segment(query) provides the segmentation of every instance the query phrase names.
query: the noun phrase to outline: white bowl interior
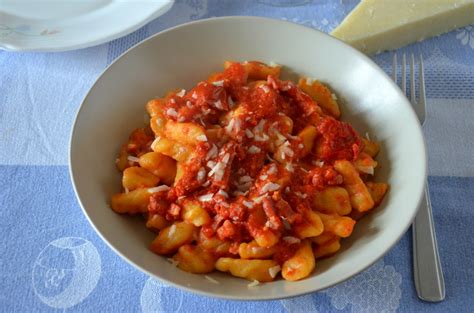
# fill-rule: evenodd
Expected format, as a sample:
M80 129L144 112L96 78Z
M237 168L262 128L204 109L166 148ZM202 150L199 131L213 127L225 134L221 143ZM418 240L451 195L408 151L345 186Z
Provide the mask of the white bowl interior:
M420 126L408 102L393 82L369 59L341 42L315 30L281 21L250 17L234 17L205 20L180 26L157 35L130 50L107 69L92 88L81 107L72 133L70 155L70 168L77 195L88 218L105 241L126 260L149 274L180 287L206 295L239 299L269 299L293 296L323 289L351 277L376 261L394 245L410 225L421 197L426 173L426 154ZM143 125L145 103L151 98L162 95L169 90L182 87L189 88L215 71L221 70L223 60L270 60L284 65L286 77L304 76L313 77L328 83L345 104L342 108L343 120L350 121L361 134L367 132L382 143L382 150L377 159L381 165L376 174L377 180L389 182L391 189L381 207L357 224L353 235L343 243L342 251L333 257L317 263L317 269L312 277L298 282L277 281L249 289L246 281L218 273L210 275L221 283L213 284L200 275L189 274L173 267L165 259L150 252L147 248L154 236L145 227L141 219L117 215L109 207L109 197L120 189L120 174L116 171L114 162L119 148L133 129Z

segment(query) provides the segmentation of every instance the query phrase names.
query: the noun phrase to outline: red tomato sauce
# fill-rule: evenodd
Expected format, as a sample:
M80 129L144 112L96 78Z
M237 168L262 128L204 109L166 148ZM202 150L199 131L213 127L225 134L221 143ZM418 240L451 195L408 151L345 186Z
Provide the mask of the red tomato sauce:
M209 140L198 145L191 161L185 165L183 177L168 191L156 193L151 196L148 212L161 215L172 221L179 214L182 198L198 200L211 217L211 222L201 227L200 232L208 238L215 237L233 243L230 254L237 254L239 243L259 238L277 238L275 260L280 264L293 255L298 245L286 242L283 238L295 237L294 227L304 222L304 212L311 209L312 195L327 186L343 184L343 178L331 167L335 159L355 160L363 148L361 139L350 125L325 115L315 101L294 84L269 75L265 81L250 81L241 63L234 63L222 73L215 75L208 81L201 82L189 91L177 91L167 97L164 110L167 117L178 122L193 122L205 129L216 128L225 135L218 140ZM316 148L306 158L301 158L302 142L297 135L306 125L314 125L318 131ZM137 146L146 141L137 135ZM288 118L293 121L289 125Z

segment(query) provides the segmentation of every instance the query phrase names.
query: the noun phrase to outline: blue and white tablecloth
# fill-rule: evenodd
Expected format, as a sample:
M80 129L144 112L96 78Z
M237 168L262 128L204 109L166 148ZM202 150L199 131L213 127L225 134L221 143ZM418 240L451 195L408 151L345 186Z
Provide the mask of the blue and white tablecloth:
M69 136L73 120L82 98L104 68L129 47L163 29L192 20L224 15L258 15L284 19L328 32L335 27L357 2L342 0L208 0L178 0L168 13L128 36L96 47L64 53L22 53L0 52L0 312L29 312L62 310L88 312L316 312L473 312L474 298L474 159L474 27L470 26L399 50L424 54L427 81L428 115L424 130L429 152L429 183L447 292L446 301L436 304L425 303L417 299L412 277L411 236L410 232L381 260L363 273L333 288L306 296L280 301L252 302L227 301L199 296L170 287L139 272L116 255L95 233L81 212L69 178L67 161ZM388 71L391 64L391 53L384 53L373 58L378 64Z

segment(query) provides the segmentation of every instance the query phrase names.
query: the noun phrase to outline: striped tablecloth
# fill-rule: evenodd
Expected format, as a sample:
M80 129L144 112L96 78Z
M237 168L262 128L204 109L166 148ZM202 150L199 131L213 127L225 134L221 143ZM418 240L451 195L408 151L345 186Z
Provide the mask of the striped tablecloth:
M116 255L95 233L82 213L68 176L68 142L73 120L82 98L104 68L129 47L163 29L192 20L216 16L237 15L258 15L288 20L327 32L334 28L358 1L286 0L178 0L168 13L128 36L96 47L64 53L22 53L0 52L0 226L0 312L30 312L59 310L101 312L293 312L474 312L474 241L471 236L474 222L474 27L470 26L399 50L424 54L427 82L428 114L424 130L429 152L429 178L431 195L447 292L446 301L436 304L425 303L417 299L412 277L411 236L410 232L381 260L361 274L333 288L302 297L279 301L255 302L239 302L220 300L199 296L170 287L139 272ZM391 64L391 53L384 53L373 58L379 65L388 71Z

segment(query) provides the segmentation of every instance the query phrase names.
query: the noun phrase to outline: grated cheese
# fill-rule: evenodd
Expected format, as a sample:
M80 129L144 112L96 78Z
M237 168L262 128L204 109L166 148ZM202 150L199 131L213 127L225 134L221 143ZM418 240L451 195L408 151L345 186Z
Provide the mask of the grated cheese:
M281 268L279 265L275 265L277 266L270 267L268 271L269 273L272 278L275 278L278 273L280 272Z
M137 162L139 162L139 158L133 156L129 156L127 157L128 161L133 162L139 163Z
M257 286L261 283L257 280L254 280L254 281L248 284L247 286L248 288L252 288Z
M290 244L294 244L299 243L302 241L298 238L293 236L286 236L282 238L284 241Z
M266 85L261 85L260 87L265 93L269 93L270 91L269 87Z
M374 175L374 167L370 166L359 166L357 169L361 172L371 175Z
M252 154L256 154L262 151L261 150L259 147L258 147L254 145L253 145L248 149L248 153Z
M223 86L224 82L225 81L222 80L218 81L212 82L212 85L216 86L221 87Z
M181 91L175 95L178 95L176 96L183 97L185 95L186 91L185 89L181 89Z
M171 236L169 237L173 236L176 231L176 224L173 224L169 229L168 236Z
M227 164L230 158L230 154L228 153L226 153L222 159L222 162L225 164Z
M217 145L213 144L211 149L210 149L206 155L206 159L209 159L217 155L218 151Z
M197 180L199 181L203 181L206 175L206 170L202 167L201 167L198 172L197 175Z
M248 129L245 129L245 133L248 138L253 138L254 136L252 132Z
M174 108L169 108L168 110L167 108L166 114L169 116L177 117L178 113L177 112Z
M219 100L217 100L214 104L217 109L222 110L224 109L221 101Z
M166 185L161 185L156 187L150 188L148 190L149 193L154 193L163 191L167 191L170 190L170 187Z
M196 137L196 138L198 141L207 142L208 140L205 134L202 134Z
M199 197L198 198L199 201L206 202L211 201L214 195L215 194L209 193L211 194L206 194Z
M167 258L167 261L171 264L176 267L177 265L178 267L179 261L176 260L171 258Z
M312 164L319 167L323 167L324 163L324 161L314 160L313 159Z
M204 276L205 278L206 279L212 283L216 284L220 284L219 281L218 281L213 278L209 276L206 275Z
M253 202L245 200L242 202L247 208L252 208L253 206Z
M279 64L272 61L267 64L271 67L279 67L280 65Z
M221 195L226 198L230 197L228 196L227 192L223 191L225 190L220 189L217 193L217 194Z
M275 164L273 162L272 164L267 172L267 173L271 175L271 174L275 174L277 172L277 168Z

